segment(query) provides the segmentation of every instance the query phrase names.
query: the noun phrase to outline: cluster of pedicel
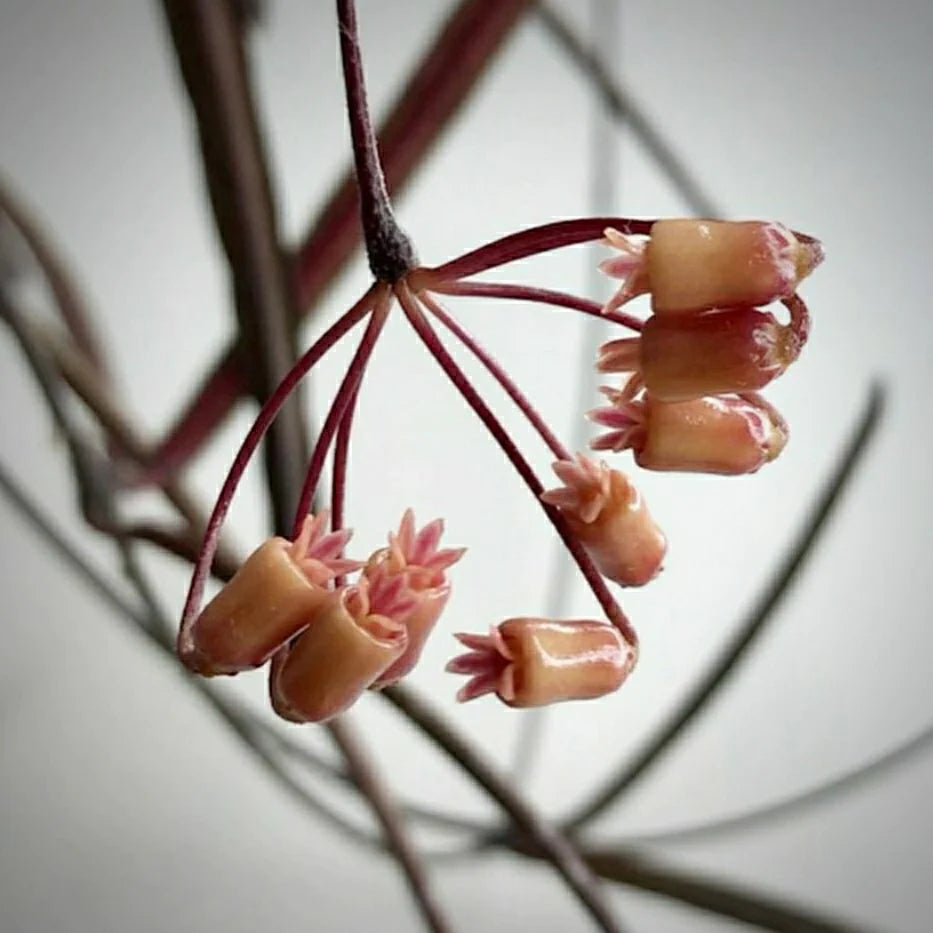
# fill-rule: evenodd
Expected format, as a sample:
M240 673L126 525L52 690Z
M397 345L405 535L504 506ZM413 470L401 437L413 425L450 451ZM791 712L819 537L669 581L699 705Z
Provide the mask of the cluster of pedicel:
M551 620L529 616L510 618L481 634L457 634L467 651L448 663L448 671L469 676L457 699L469 700L491 692L512 707L602 696L620 687L638 659L638 637L606 583L640 587L659 574L668 544L629 477L601 461L567 451L502 367L441 306L438 295L527 300L593 314L638 333L606 342L598 351L598 372L628 374L619 386L601 388L607 403L588 414L604 431L590 445L598 451L632 450L639 467L738 475L753 472L782 452L788 428L776 410L756 393L795 360L807 337L809 318L796 286L823 259L819 242L775 223L597 218L551 224L505 237L439 267L410 269L393 281L379 281L309 349L266 402L233 463L210 520L182 618L177 650L185 665L200 675L234 674L269 663L270 699L277 714L294 722L323 721L347 709L365 690L394 684L413 669L451 594L447 572L464 550L440 548L441 520L417 529L410 508L386 546L360 562L343 556L352 533L342 526L343 492L353 409L369 358L395 300L430 353L502 449L561 537L600 606L604 619ZM298 505L292 538L272 537L259 547L202 611L199 604L223 522L245 467L283 404L312 366L350 329L366 318L369 323L318 436ZM536 253L601 238L618 253L600 267L623 284L605 307L563 292L471 279L476 274ZM448 328L496 379L553 453L560 486L547 491L510 435L441 342L428 317ZM325 460L334 441L331 510L309 513ZM652 313L645 322L619 309L641 293L650 295ZM790 320L784 325L762 305L783 302Z

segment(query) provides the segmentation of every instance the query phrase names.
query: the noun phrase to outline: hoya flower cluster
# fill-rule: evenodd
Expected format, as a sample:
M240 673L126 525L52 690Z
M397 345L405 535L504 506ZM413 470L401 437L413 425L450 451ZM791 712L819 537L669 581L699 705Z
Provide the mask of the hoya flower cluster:
M610 340L599 349L597 370L627 375L625 382L602 388L607 403L589 414L605 430L590 446L603 451L631 450L642 468L736 474L753 472L780 453L788 435L783 418L757 392L796 359L808 335L808 313L795 288L823 257L818 242L773 223L595 218L555 223L509 235L435 268L407 268L391 280L380 280L311 346L261 409L218 496L184 610L178 643L179 656L190 669L205 676L237 673L269 664L270 700L279 716L297 722L325 720L349 708L366 689L389 686L413 670L451 595L448 573L464 550L442 548L440 519L418 530L410 508L385 546L361 561L345 556L351 533L343 525L344 486L354 407L366 369L388 315L397 305L440 368L499 445L563 541L599 605L603 618L556 620L521 615L490 626L487 634L457 634L466 651L449 662L448 671L469 676L457 695L461 701L492 693L514 708L597 697L618 689L637 662L638 638L610 586L644 586L660 572L668 544L629 477L601 461L568 451L501 365L442 307L441 297L530 301L602 317L638 334ZM319 433L299 501L291 538L273 537L260 546L203 610L200 601L224 519L246 466L285 400L326 351L364 319L367 326ZM479 279L473 277L521 258L603 237L619 253L601 267L623 283L606 307L573 294ZM553 455L559 487L547 490L522 450L447 350L432 322L443 325L501 385ZM331 509L310 513L327 457L331 458ZM649 293L652 313L645 322L620 310L631 298ZM763 305L783 302L790 318L784 324Z
M407 510L396 533L389 535L389 546L374 552L366 563L341 557L352 533L347 529L326 533L328 511L306 517L294 542L274 536L253 552L232 579L181 634L178 648L184 663L202 675L233 674L258 667L270 660L270 698L277 713L292 721L320 721L344 711L369 687L379 688L397 681L416 664L427 638L451 594L445 571L462 556L462 549L438 549L444 525L438 519L417 532L413 512ZM345 574L362 570L355 584L342 583Z
M787 427L781 415L756 392L779 375L797 358L808 336L809 320L805 305L795 293L798 283L823 259L820 245L775 223L748 222L732 223L683 219L659 221L643 243L608 228L605 241L621 254L601 264L604 271L624 281L606 307L615 310L640 293L650 292L652 315L644 324L639 337L612 340L601 346L596 366L601 373L632 373L623 387L603 389L608 405L591 412L592 420L609 429L593 443L594 449L619 451L631 447L638 465L653 470L680 470L732 474L751 473L780 454L787 440ZM789 311L789 322L782 325L772 313L758 306L781 300Z

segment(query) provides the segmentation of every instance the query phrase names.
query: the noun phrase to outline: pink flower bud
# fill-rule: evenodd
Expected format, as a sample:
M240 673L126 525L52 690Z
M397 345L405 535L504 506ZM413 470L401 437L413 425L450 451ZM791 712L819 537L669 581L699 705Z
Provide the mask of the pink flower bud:
M506 705L518 708L539 706L561 701L597 698L617 690L634 666L637 656L636 650L624 640L618 630L606 622L591 620L552 621L547 619L518 617L506 620L485 636L462 633L455 636L470 651L455 658L446 667L449 672L469 675L470 679L457 694L457 700L464 702L494 691Z
M808 335L809 320L804 303L795 297L785 301L791 311L790 323L782 326L771 313L748 307L737 307L691 315L653 316L646 321L640 337L609 341L600 348L597 364L599 372L638 372L649 393L664 401L676 401L759 389L781 374L797 357Z
M796 235L781 224L757 221L737 222L684 219L672 219L655 222L648 243L635 243L615 230L606 230L606 243L620 250L620 255L604 262L601 267L609 275L626 279L607 307L610 311L640 292L650 291L653 311L657 314L697 311L741 305L764 305L792 295L799 284L823 259L822 245L814 239Z
M425 526L420 532L416 530L413 511L409 508L404 514L397 533L390 534L388 547L374 553L363 570L364 575L371 578L379 572L403 580L413 601L412 610L401 619L408 633L407 647L403 655L374 682L373 687L380 688L396 682L408 674L418 662L426 642L449 599L451 587L446 574L447 569L461 558L466 549L438 549L443 531L443 521L438 519Z
M275 710L284 718L297 722L318 722L327 720L348 709L382 672L400 656L405 648L407 637L404 626L392 615L373 611L378 607L366 582L330 592L311 626L300 635L293 645L284 648L274 660L270 674L270 692ZM385 593L381 594L382 607L391 613L409 611L411 603L397 604L399 593Z
M352 533L348 529L325 535L328 514L324 512L316 517L308 515L295 542L278 537L270 538L248 558L235 575L203 610L188 631L183 631L179 641L179 655L187 667L202 675L231 674L261 666L280 645L310 624L329 592L328 585L334 576L359 568L360 562L342 559L340 555Z
M638 400L627 400L625 392L603 389L612 404L589 413L591 420L611 429L590 444L596 450L633 450L636 462L643 468L662 471L686 471L736 475L754 472L780 454L787 442L788 428L782 416L761 396L751 393L740 396L709 397L681 402L664 402L649 394Z
M579 539L601 574L623 586L640 586L654 578L660 570L667 547L666 538L651 517L638 491L622 472L610 469L603 461L594 461L580 454L576 461L562 460L553 464L554 471L564 486L542 493L542 500L558 508L575 536Z

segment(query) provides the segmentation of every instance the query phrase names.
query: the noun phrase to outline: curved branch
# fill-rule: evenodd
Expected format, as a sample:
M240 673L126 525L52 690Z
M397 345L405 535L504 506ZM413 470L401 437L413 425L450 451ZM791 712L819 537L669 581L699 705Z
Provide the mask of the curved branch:
M381 691L380 695L408 717L412 722L442 748L453 761L473 778L506 813L517 831L532 842L541 855L554 865L603 931L615 931L619 928L594 877L574 846L527 805L513 790L509 782L492 770L480 754L451 728L426 704L405 688L394 686Z

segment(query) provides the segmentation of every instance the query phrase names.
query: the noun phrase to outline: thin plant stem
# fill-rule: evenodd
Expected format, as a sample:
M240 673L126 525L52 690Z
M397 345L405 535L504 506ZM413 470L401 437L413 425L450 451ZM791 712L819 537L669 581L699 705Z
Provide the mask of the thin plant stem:
M292 537L297 537L305 517L309 512L331 444L344 415L355 396L373 350L386 321L391 302L391 294L385 284L374 286L378 295L375 307L363 337L340 384L329 411L319 432L302 485L293 521Z
M258 445L284 403L294 389L324 354L348 331L368 314L384 288L374 285L311 346L283 379L276 390L265 402L240 447L221 489L207 524L199 560L195 565L190 586L183 611L180 638L185 636L198 611L208 570L212 562L223 523L242 476Z
M419 297L428 309L482 364L514 402L553 454L559 460L570 460L571 455L530 402L499 363L464 329L427 293L422 293Z
M331 483L331 525L333 532L342 529L345 521L346 485L350 442L355 411L360 388L359 382L349 400L338 426L335 442L333 462L333 473ZM338 577L335 587L342 585Z
M598 883L574 846L531 808L512 788L511 784L488 765L482 756L429 706L404 687L394 686L381 691L380 695L404 714L427 735L503 809L518 832L532 841L534 845L554 866L596 922L598 928L607 932L620 930Z
M626 235L649 235L655 220L642 220L614 217L594 217L554 222L520 231L484 245L440 266L419 270L419 286L439 292L442 284L450 283L525 258L557 249L601 239L606 228L610 227Z
M394 856L405 877L412 895L427 928L435 933L447 933L450 928L429 886L423 863L412 846L404 826L404 818L383 781L377 780L363 747L351 728L346 717L342 715L329 724L329 730L345 759L350 775L366 798L381 826L387 848Z
M585 849L583 854L588 864L599 876L642 891L653 892L714 914L777 933L868 933L862 928L809 909L732 884L682 871L656 862L640 853L599 848Z
M768 623L774 619L776 609L795 581L864 456L882 418L885 394L881 384L872 385L865 407L835 465L810 509L799 533L746 618L722 649L707 671L687 694L675 710L666 718L631 762L618 771L582 805L564 824L567 831L577 834L627 792L657 763L740 666Z
M102 345L91 323L91 317L66 263L51 240L45 234L42 227L16 199L7 186L0 181L0 214L4 215L26 244L49 287L55 308L65 324L72 339L102 380L109 381L108 369Z
M512 439L441 343L420 309L414 296L404 281L396 287L396 292L410 322L429 351L486 428L494 438L538 502L564 542L609 621L617 627L627 642L635 649L638 643L637 635L621 608L611 594L605 582L594 566L580 543L570 531L558 510L541 501L540 496L544 491L544 487Z
M641 331L644 322L633 315L621 312L605 311L599 303L564 292L518 284L479 282L458 280L430 286L437 293L458 296L483 297L541 303L578 311L596 318L623 326L635 331Z
M387 190L368 107L354 0L336 0L342 65L357 182L360 192L360 213L370 270L378 281L394 282L411 269L416 263L413 246L396 222Z

